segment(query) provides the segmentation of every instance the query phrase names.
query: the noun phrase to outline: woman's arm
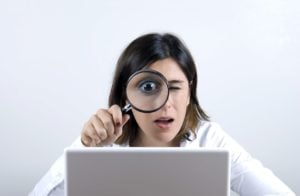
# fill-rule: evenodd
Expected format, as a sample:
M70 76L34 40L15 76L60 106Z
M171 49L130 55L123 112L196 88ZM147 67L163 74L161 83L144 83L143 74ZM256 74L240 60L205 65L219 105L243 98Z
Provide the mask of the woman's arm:
M64 196L64 172L65 166L64 155L61 155L55 162L47 172L35 186L31 193L30 192L29 196ZM84 146L81 142L80 137L75 140L71 146L72 147L78 147L83 148Z
M233 139L226 133L223 130L218 124L214 123L206 123L202 129L199 138L200 146L211 147L219 147L224 148L230 151L231 163L231 189L239 194L243 196L253 196L278 195L295 196L295 193L277 177L276 177L272 171L262 165L259 161L255 159L242 147Z

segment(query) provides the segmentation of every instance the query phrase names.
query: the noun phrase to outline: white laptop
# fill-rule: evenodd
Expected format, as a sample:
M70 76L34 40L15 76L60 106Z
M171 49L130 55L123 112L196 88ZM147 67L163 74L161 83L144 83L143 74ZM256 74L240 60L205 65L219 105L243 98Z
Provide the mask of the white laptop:
M107 148L102 148L66 149L65 154L66 163L65 184L66 196L229 196L230 182L229 175L230 164L228 151L217 149L209 149L201 148L197 149L181 148Z

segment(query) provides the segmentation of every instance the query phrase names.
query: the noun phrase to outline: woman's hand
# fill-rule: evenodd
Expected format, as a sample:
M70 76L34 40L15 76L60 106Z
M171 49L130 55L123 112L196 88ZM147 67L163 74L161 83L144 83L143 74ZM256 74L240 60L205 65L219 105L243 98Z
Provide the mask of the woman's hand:
M130 116L128 114L122 115L121 108L117 105L113 105L108 109L99 109L96 114L92 115L88 122L84 126L81 135L81 140L84 145L88 147L92 147L99 146L109 145L113 143L121 136L122 132L123 125L129 120Z

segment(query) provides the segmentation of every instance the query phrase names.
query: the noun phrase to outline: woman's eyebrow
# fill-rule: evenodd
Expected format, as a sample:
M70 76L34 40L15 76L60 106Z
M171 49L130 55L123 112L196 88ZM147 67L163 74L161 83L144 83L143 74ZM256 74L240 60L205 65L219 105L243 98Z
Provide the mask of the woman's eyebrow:
M167 84L181 84L185 82L182 80L171 80L167 82L169 83Z

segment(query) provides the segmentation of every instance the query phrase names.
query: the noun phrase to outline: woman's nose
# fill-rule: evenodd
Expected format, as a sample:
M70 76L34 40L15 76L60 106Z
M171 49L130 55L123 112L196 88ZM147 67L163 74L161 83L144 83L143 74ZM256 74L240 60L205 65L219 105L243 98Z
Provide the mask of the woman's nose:
M167 109L171 108L172 104L172 97L169 93L169 96L166 102L163 107L163 109Z

